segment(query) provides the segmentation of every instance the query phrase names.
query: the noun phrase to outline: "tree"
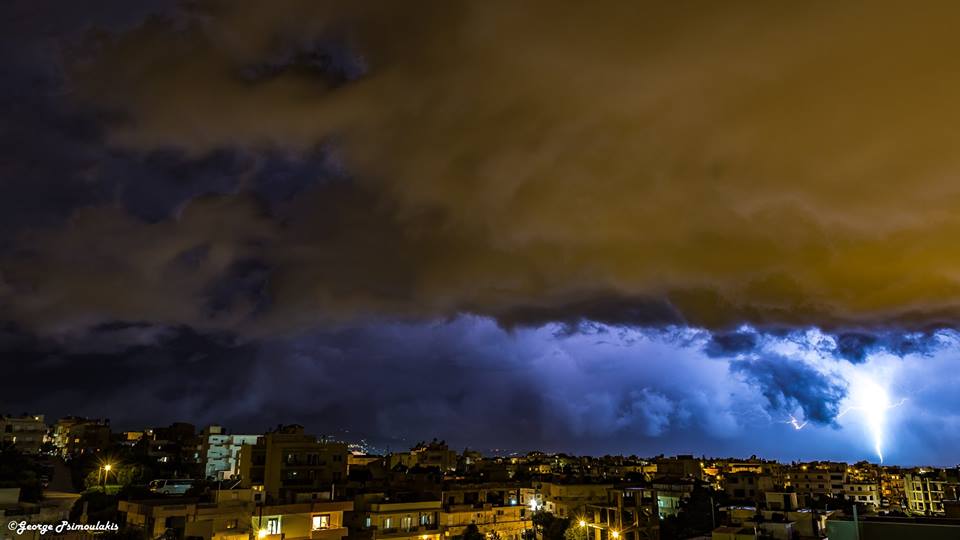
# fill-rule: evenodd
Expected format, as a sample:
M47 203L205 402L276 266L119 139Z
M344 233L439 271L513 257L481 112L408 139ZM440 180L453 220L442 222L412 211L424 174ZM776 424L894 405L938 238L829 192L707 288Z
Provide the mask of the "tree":
M690 497L682 501L678 514L667 518L661 522L660 534L662 540L672 540L705 535L709 535L714 527L717 507L724 502L725 494L714 490L697 486L691 493Z
M484 534L480 532L478 526L475 524L471 524L467 526L467 528L462 536L462 540L485 540Z
M137 465L114 465L109 473L104 476L104 471L99 467L89 472L86 477L84 482L87 489L93 488L102 485L113 485L126 486L143 480L143 468Z
M570 519L558 518L549 512L544 511L534 512L532 519L535 529L541 533L543 540L565 540L565 535L570 523Z
M7 443L0 446L0 488L20 488L20 501L35 502L42 498L42 486L41 477L44 469L36 461L17 450L14 444Z
M585 526L581 527L578 523L571 523L567 528L564 534L564 540L587 540L588 536L587 527Z

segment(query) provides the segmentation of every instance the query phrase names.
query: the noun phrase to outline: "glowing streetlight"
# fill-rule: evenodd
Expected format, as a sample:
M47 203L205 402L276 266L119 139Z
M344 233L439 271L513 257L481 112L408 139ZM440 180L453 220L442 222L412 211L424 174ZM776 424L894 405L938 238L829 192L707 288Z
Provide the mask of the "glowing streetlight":
M111 469L112 469L112 465L110 464L106 464L102 466L103 471L103 484L104 488L105 488L107 481L108 475Z
M612 538L616 539L619 538L619 532L614 530L615 531L611 531L611 534Z
M579 525L581 528L586 526L586 524L585 520L580 520L579 523Z
M259 529L257 535L260 540L264 538L268 535L268 531L265 529Z

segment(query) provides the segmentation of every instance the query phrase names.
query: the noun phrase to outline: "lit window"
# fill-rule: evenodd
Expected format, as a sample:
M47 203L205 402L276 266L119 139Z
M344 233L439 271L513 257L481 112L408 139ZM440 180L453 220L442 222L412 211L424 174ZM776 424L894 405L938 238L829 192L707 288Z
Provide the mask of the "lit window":
M281 526L279 517L272 517L267 519L267 527L266 527L268 534L272 535L281 533Z
M322 514L320 515L316 515L312 517L312 530L316 530L325 529L329 528L330 524L330 514Z

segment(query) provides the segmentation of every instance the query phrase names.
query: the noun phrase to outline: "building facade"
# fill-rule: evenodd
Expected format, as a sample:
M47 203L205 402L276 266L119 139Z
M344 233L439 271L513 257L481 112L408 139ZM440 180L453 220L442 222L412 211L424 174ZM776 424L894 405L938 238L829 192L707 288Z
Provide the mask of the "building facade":
M66 458L87 453L95 453L107 448L111 440L111 433L108 419L91 419L72 416L59 419L55 426L53 440L55 446L62 457Z
M0 418L0 443L13 444L18 451L27 454L35 454L39 453L47 434L48 429L44 421L44 415L33 415L11 416L5 415Z
M348 449L345 443L320 441L314 436L305 434L301 425L279 426L277 430L259 437L254 445L242 445L239 455L238 468L242 487L248 488L260 487L266 495L266 503L291 502L302 499L301 494L313 498L335 498L335 486L346 480L348 468Z
M483 534L503 540L521 540L526 532L532 530L533 525L532 520L533 510L521 502L523 498L520 487L513 485L495 484L466 485L444 490L442 495L443 505L441 516L441 524L445 536L454 538L463 536L469 526L474 525Z
M352 509L352 502L319 501L278 505L263 505L257 503L252 489L220 490L213 503L202 503L187 501L156 500L146 501L120 501L118 508L127 526L141 529L147 538L190 538L200 540L249 540L253 538L260 540L341 540L348 535L343 516Z
M945 488L948 482L935 472L904 473L904 489L907 501L908 510L912 513L921 514L940 514L944 513L943 499Z
M442 505L439 498L413 494L399 494L371 493L358 496L354 502L354 511L350 522L351 538L358 540L439 540L442 534L440 523Z
M256 445L259 435L249 435L227 434L221 426L212 425L205 428L201 436L202 440L201 453L204 478L218 480L229 480L238 475L238 464L240 451L243 445Z

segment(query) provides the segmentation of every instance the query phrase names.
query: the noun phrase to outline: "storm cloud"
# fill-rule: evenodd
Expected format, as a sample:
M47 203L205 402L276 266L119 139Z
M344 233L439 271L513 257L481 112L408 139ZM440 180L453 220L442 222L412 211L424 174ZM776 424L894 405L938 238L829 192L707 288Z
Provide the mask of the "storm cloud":
M412 4L293 2L280 11L267 5L202 2L171 15L150 18L134 29L93 34L71 56L69 86L83 106L111 112L105 125L108 145L147 152L173 147L198 157L235 148L257 154L283 147L307 155L323 145L351 179L338 195L314 184L284 223L293 230L264 251L266 264L280 268L270 286L277 308L350 317L372 313L443 317L467 310L515 321L569 318L605 299L639 300L636 319L656 325L677 323L720 329L743 323L845 327L954 325L960 293L951 269L957 266L951 243L960 226L953 209L956 139L950 132L960 78L950 75L953 5L914 11L887 5L724 6L695 5L418 2ZM331 197L337 199L338 222L316 218ZM351 272L330 272L330 254Z

